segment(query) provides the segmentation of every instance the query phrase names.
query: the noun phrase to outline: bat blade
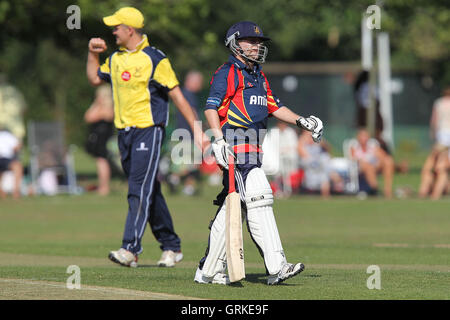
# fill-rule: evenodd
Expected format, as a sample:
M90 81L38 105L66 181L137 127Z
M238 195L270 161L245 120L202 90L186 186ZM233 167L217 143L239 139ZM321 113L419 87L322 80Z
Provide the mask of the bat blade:
M242 280L245 276L244 252L243 247L242 225L241 208L240 198L239 194L235 192L228 193L226 200L226 251L228 271L230 282L236 282Z

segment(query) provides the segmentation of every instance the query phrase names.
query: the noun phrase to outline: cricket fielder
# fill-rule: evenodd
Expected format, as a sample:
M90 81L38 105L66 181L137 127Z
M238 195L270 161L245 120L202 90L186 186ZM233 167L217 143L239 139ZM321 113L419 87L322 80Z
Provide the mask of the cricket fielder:
M200 283L208 283L229 284L229 279L226 274L225 215L226 210L224 201L228 192L228 158L231 154L236 160L235 180L237 189L240 195L243 215L245 215L248 230L263 259L268 276L267 285L275 285L302 272L305 268L302 263L291 264L287 262L283 249L272 209L273 199L272 191L264 172L261 168L262 152L261 147L266 129L268 117L273 116L278 119L310 131L315 142L320 142L323 126L321 120L313 116L305 118L294 113L275 97L261 68L261 64L265 62L268 50L263 41L270 40L254 22L243 21L233 25L226 34L225 44L232 52L228 61L216 71L211 82L210 94L207 100L205 114L214 136L212 147L218 165L224 169L223 190L214 202L219 208L213 221L211 221L208 245L205 256L201 259L193 281Z
M147 223L149 223L153 234L160 244L162 255L157 264L163 267L172 267L182 259L180 240L174 229L170 213L161 191L161 187L157 177L161 148L169 115L168 102L169 97L188 122L194 134L194 139L199 147L206 147L209 142L189 104L182 94L177 78L168 59L163 52L150 45L147 36L142 33L144 18L140 11L131 7L123 7L111 16L103 18L105 25L112 27L119 49L111 54L101 66L99 62L99 54L107 50L104 39L96 38L90 39L87 66L87 78L92 85L97 86L104 82L111 83L114 103L114 122L118 132L118 141L122 166L128 180L128 212L123 235L121 248L110 252L108 258L119 265L136 267L138 256L143 250L141 242Z

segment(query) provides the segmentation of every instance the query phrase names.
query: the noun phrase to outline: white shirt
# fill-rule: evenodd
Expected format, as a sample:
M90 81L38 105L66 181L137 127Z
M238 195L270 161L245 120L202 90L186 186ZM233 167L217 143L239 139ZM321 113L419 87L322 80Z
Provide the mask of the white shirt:
M435 114L436 120L436 138L437 142L445 146L450 147L450 98L439 98L435 103L433 107Z
M14 154L14 149L19 145L19 141L14 135L7 131L0 131L0 158L5 158L9 159L13 158Z
M298 137L296 132L293 128L289 127L287 127L283 130L279 130L279 142L280 154L281 158L286 158L294 160L297 160L297 145Z
M354 145L352 145L353 153L353 158L356 160L362 160L373 164L377 164L378 161L376 155L376 150L379 146L379 145L378 141L372 138L370 138L367 143L366 148L367 149L363 149L362 147L356 139Z

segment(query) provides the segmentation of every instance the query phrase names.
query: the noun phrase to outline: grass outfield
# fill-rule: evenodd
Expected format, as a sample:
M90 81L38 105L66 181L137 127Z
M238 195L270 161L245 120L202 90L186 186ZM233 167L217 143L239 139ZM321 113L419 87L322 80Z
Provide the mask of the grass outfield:
M204 253L209 231L207 227L216 209L210 202L219 188L210 188L194 199L180 195L166 197L173 217L176 231L181 238L184 260L174 268L167 269L155 267L161 252L148 226L143 239L144 252L140 257L140 267L135 269L119 267L108 260L107 255L110 250L119 248L127 209L125 188L116 186L112 195L103 198L90 194L75 196L36 197L23 198L19 201L5 200L0 201L0 299L209 299L244 299L248 300L267 299L287 300L316 299L449 299L448 281L450 274L450 201L448 197L436 202L413 199L387 201L382 198L359 200L352 197L341 197L325 200L315 197L296 197L286 200L276 200L274 209L285 252L289 262L301 261L307 266L303 273L278 286L266 287L263 262L247 233L244 240L247 278L236 286L202 285L192 282L198 261ZM81 290L68 290L63 287L69 276L66 272L68 265L78 265L81 269ZM369 275L366 268L371 265L378 265L381 271L381 290L369 290L366 285Z

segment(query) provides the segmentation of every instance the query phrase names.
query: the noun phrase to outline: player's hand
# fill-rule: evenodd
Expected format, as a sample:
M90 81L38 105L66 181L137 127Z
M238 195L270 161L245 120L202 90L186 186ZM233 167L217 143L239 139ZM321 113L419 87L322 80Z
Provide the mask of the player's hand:
M226 169L228 169L228 162L229 156L231 156L235 159L237 158L236 157L231 147L225 140L225 138L221 138L214 141L211 146L217 163L220 166Z
M93 38L91 39L90 40L88 46L90 52L95 53L101 53L107 50L107 46L105 41L103 39L99 38Z
M313 141L317 143L321 141L322 136L323 132L323 122L318 118L314 116L310 116L309 119L311 119L315 124L312 134Z
M319 143L320 142L322 137L323 131L321 131L318 133L313 132L311 135L312 135L312 138L315 143Z
M301 128L309 131L312 132L312 136L313 140L317 143L320 142L323 132L323 124L321 120L317 117L311 115L309 118L300 117L296 120L297 126Z
M323 127L322 121L318 118L314 116L311 115L310 117L306 118L300 116L296 121L297 126L302 129L304 129L308 131L313 132L317 129L322 129Z

